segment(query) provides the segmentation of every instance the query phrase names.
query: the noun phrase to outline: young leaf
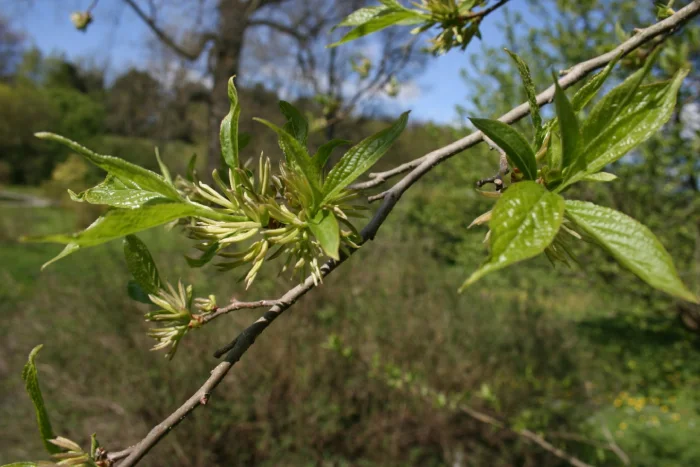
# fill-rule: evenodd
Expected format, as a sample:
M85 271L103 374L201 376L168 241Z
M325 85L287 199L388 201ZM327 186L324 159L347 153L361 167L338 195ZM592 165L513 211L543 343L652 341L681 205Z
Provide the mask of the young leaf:
M600 89L617 63L621 55L621 54L616 57L600 72L595 75L580 88L575 94L571 102L574 112L579 112L593 99Z
M542 145L545 135L540 114L540 109L536 99L537 94L531 76L530 70L527 64L523 61L521 57L506 48L505 50L515 62L522 80L526 93L530 109L530 114L535 131L535 147L538 148Z
M584 151L588 164L586 172L590 174L603 169L606 165L619 159L630 150L650 137L657 131L669 120L673 113L679 87L689 70L685 69L678 72L672 80L638 87L633 95L629 99L621 93L611 92L605 99L609 112L616 113L616 117L603 127L591 119L604 113L605 108L600 109L586 120L583 128L584 140L588 142Z
M239 144L238 125L241 109L238 99L237 91L234 84L234 78L230 77L228 84L228 96L230 103L230 111L221 122L220 131L220 142L223 158L225 162L234 172L235 177L236 171L239 167Z
M340 231L338 222L333 213L326 210L320 210L308 223L309 228L320 244L326 254L337 261L339 258Z
M134 235L127 235L124 240L124 253L128 269L141 288L149 294L157 294L161 287L161 283L158 271L155 263L147 247L144 242Z
M252 138L250 133L246 132L240 132L238 135L238 146L239 152L247 147L250 142Z
M377 6L362 8L355 11L348 16L340 23L333 27L334 30L339 27L354 26L358 26L365 23L382 12L388 10L387 6L381 5L382 6Z
M554 98L557 117L561 134L562 152L562 170L569 170L568 174L577 172L585 168L585 157L581 151L581 134L578 119L566 95L559 85L555 75L553 75L555 88L555 94Z
M287 164L304 177L311 187L314 194L315 201L319 200L321 191L320 186L320 171L313 162L307 151L299 142L296 138L283 129L266 120L258 118L253 119L267 126L278 134L279 144L285 155Z
M612 124L625 107L635 96L642 82L648 75L660 49L657 49L646 61L643 67L635 72L612 90L594 105L582 129L583 133L584 141L589 141L598 135L606 128Z
M170 200L159 193L151 191L142 190L136 183L129 181L124 182L113 175L108 175L103 182L78 194L69 190L69 194L72 200L78 202L86 202L92 204L106 205L114 207L132 209L140 207L147 203L166 202Z
M111 209L83 231L75 234L59 234L37 237L24 237L21 241L36 242L62 243L67 244L65 249L56 257L42 266L42 270L50 264L76 251L80 248L94 246L166 223L184 217L193 216L199 212L196 206L183 203L165 203L144 206L138 209Z
M318 150L312 159L314 163L320 171L324 168L333 150L337 147L343 145L349 145L353 143L350 140L334 139L320 146Z
M383 156L404 130L407 123L409 112L404 112L393 125L363 140L348 150L338 163L329 173L323 186L324 201L328 200L339 193L346 187L372 166Z
M566 214L583 231L591 237L623 266L653 287L680 298L695 303L700 303L699 299L685 287L678 275L670 255L656 237L648 228L627 215L609 208L599 206L588 202L566 200Z
M174 187L167 183L163 177L153 172L119 158L115 157L97 154L81 145L75 142L56 134L45 132L35 133L38 138L58 142L68 147L84 157L90 162L122 180L132 182L143 190L158 193L169 199L180 199L180 195L177 192Z
M335 47L340 45L381 30L393 25L412 25L421 23L429 19L429 16L419 13L420 12L404 9L400 10L385 8L352 29L338 41L327 47Z
M477 129L481 131L505 152L512 165L518 168L524 175L526 179L535 180L537 173L537 166L534 151L524 136L516 130L510 126L497 120L470 118L471 121Z
M281 111L288 121L283 128L297 140L302 146L306 147L309 128L308 122L301 112L291 104L285 101L279 101L279 106Z
M162 175L166 182L167 182L172 185L172 178L169 170L162 160L160 156L160 154L158 149L156 146L155 150L155 154L159 167L161 170Z
M213 242L203 253L199 258L194 258L187 256L185 256L186 261L191 268L198 268L203 266L210 262L216 255L222 247L219 242Z
M548 191L541 185L531 181L523 181L510 186L499 199L493 210L489 226L491 230L491 252L488 260L463 283L460 291L472 284L485 275L515 263L535 256L543 252L553 241L562 223L564 210L564 200L558 195Z
M129 297L133 300L143 303L148 304L154 303L150 300L149 295L139 284L139 283L132 279L128 281L127 286L127 293Z
M49 442L50 439L54 439L56 436L53 431L47 410L46 409L38 380L38 374L35 362L36 357L43 345L38 345L30 352L27 363L25 365L22 373L22 377L25 383L25 387L34 405L38 425L42 440L45 448L49 454L55 454L62 451L59 447Z
M583 181L596 182L610 182L615 180L619 177L611 173L605 172L600 172L584 176L581 180Z
M186 179L191 182L195 182L196 168L196 163L197 157L196 153L191 156L191 157L188 163L186 174Z

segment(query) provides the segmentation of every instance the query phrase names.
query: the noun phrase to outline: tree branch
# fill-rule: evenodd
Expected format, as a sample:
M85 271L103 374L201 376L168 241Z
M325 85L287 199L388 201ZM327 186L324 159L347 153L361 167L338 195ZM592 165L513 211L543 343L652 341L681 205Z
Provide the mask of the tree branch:
M152 429L142 440L132 447L118 453L114 453L110 459L116 460L116 455L123 456L128 452L129 456L120 463L118 467L130 467L136 464L171 430L200 405L204 405L208 402L212 392L236 363L254 343L256 339L275 319L292 306L302 296L315 287L313 277L308 277L304 282L296 286L283 295L275 304L256 321L239 334L230 344L216 352L217 358L225 354L224 361L220 363L212 370L211 375L201 387L183 404L163 421ZM383 202L361 233L363 244L375 237L379 229L403 194L426 173L442 161L482 141L483 137L481 133L477 132L409 163L403 171L413 170L389 190L382 194ZM620 53L628 53L654 37L672 30L700 13L700 0L694 1L670 17L645 29L610 52L579 64L571 68L569 73L559 81L562 87L568 87L581 80L591 71L606 65ZM522 104L500 118L502 122L513 123L529 113L528 104ZM340 261L329 260L321 268L322 277L327 276L357 250L351 250L349 254L341 256ZM551 452L566 455L534 434L520 433ZM551 88L537 96L538 105L542 106L551 101L555 89ZM561 457L572 463L574 458ZM585 463L574 464L583 467Z
M265 26L275 30L293 37L302 44L306 41L307 37L299 32L298 29L293 26L286 25L275 21L263 18L257 19L252 19L248 21L248 26Z
M687 21L698 15L700 8L700 0L695 0L690 4L677 11L674 15L647 28L639 30L637 34L609 52L569 68L565 76L559 80L559 84L564 90L582 79L591 72L606 65L619 54L626 55L656 37L674 30ZM370 180L352 185L350 188L360 190L374 187L380 185L390 178L415 169L430 161L422 170L429 170L435 165L483 141L483 133L475 132L449 145L409 162L400 165L384 172L370 174ZM499 118L503 123L512 124L527 116L530 112L528 103L523 103ZM543 106L551 102L555 93L553 85L537 96L538 105ZM376 199L384 198L388 191L374 197Z
M478 18L482 18L486 16L507 3L510 0L502 0L491 6L481 11L475 12L471 12L468 14L461 17L461 19L465 20L473 20Z
M199 44L192 50L188 50L180 45L160 27L156 23L154 18L147 15L141 7L137 4L135 0L123 0L151 30L162 42L180 56L188 60L193 61L198 59L206 47L209 42L216 40L218 36L213 33L206 33L201 35L199 39Z

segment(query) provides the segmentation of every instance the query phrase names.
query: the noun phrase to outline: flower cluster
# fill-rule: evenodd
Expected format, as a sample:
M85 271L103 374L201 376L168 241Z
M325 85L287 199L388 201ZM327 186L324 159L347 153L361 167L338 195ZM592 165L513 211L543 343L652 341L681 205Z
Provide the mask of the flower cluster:
M303 278L310 273L316 283L322 280L319 261L325 254L319 242L309 229L309 212L304 208L312 203L308 181L282 163L279 168L279 175L272 175L270 159L260 156L256 178L252 171L244 169L228 170L228 184L224 182L216 170L212 175L218 190L201 181L178 180L179 186L195 200L208 203L227 215L226 221L201 217L189 220L185 226L189 237L199 241L194 247L203 252L199 258L188 258L191 266L199 266L217 256L225 260L216 264L217 269L224 271L251 265L243 278L247 288L251 285L265 261L281 257L286 258L280 272L289 270ZM351 192L347 191L322 208L331 211L348 228L339 232L343 244L354 248L358 247L359 235L348 219L366 207L346 203L356 196Z

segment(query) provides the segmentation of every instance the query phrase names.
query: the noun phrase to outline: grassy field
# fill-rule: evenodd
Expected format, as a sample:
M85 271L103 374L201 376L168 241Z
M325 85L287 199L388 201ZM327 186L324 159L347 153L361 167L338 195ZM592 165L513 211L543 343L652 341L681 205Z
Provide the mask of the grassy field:
M529 465L556 466L562 463L540 448L430 400L410 395L410 385L425 385L519 427L527 427L595 465L622 465L616 456L604 448L608 431L636 465L663 466L700 464L698 399L700 356L697 339L683 330L673 316L636 313L643 303L592 280L583 269L566 273L566 287L554 281L557 273L539 259L492 278L461 296L455 292L468 270L482 258L465 250L463 262L445 264L434 239L408 222L415 213L409 204L395 213L381 235L272 326L214 394L211 404L178 427L144 464L153 466L270 465L453 465ZM139 438L196 389L216 362L210 354L256 318L258 311L239 311L187 336L172 363L151 351L142 315L148 308L129 299L124 291L128 277L119 242L81 251L40 273L40 265L61 250L59 245L17 244L19 235L73 230L88 223L94 212L63 208L28 209L0 208L0 281L0 375L2 380L0 462L42 457L31 404L22 387L20 371L32 346L45 344L39 358L40 378L57 433L85 443L94 431L109 449L121 449ZM246 293L236 280L239 274L218 275L210 268L188 269L183 258L189 243L175 231L155 229L142 235L167 280L193 283L200 296L215 292L221 303L231 297L272 298L290 286L289 280L267 273ZM411 373L411 383L395 384L396 371ZM429 193L416 192L413 203Z

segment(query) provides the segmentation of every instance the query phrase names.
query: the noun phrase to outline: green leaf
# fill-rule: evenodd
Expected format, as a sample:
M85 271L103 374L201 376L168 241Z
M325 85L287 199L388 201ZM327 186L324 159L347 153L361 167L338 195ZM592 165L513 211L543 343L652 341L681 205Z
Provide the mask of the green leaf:
M137 209L111 209L83 231L75 234L58 234L36 237L24 237L21 241L36 242L63 243L67 244L66 248L56 257L42 266L42 270L53 262L70 254L82 247L88 247L97 245L163 224L184 217L192 216L200 212L195 205L181 203L164 203L144 206Z
M600 72L595 75L582 86L575 94L571 102L571 104L575 112L579 112L593 99L605 82L621 56L621 54L616 57Z
M194 182L195 178L196 170L196 165L197 155L193 154L190 159L188 163L186 175L186 179L191 182Z
M334 139L322 145L321 145L316 153L312 158L314 163L320 171L324 168L332 152L336 147L344 145L349 145L353 143L350 140Z
M188 264L191 268L198 268L203 266L210 262L216 255L221 248L222 248L219 242L214 242L207 248L199 258L194 258L187 256L184 256Z
M100 444L97 438L96 433L91 434L91 440L90 457L95 458L97 450L100 446Z
M279 101L279 106L281 111L288 121L282 128L297 139L297 140L302 146L306 147L309 128L308 122L301 112L291 104L285 101Z
M614 90L605 97L605 107L596 107L584 124L583 129L584 140L588 142L584 150L588 163L586 171L589 175L603 169L606 165L619 159L629 151L650 137L668 121L673 113L679 87L689 70L685 69L678 72L672 80L668 81L639 86L631 97L627 97L624 92ZM606 121L605 125L601 125L595 118L602 118L606 111L616 115L614 119Z
M594 174L586 175L581 179L582 181L597 182L610 182L619 178L615 175L607 172L599 172Z
M371 167L384 155L405 129L408 119L409 112L404 112L393 125L363 140L348 150L338 163L329 173L323 187L324 201L331 199Z
M223 159L228 166L234 170L234 177L237 173L236 171L239 167L239 146L238 125L241 109L238 99L237 91L234 84L234 79L232 76L228 82L228 96L230 103L230 111L224 118L221 123L220 130L220 141Z
M170 200L157 192L142 190L134 182L128 181L124 182L113 175L108 175L103 182L78 194L68 190L70 196L73 201L131 209L140 207L150 202L166 202Z
M699 299L685 287L678 275L670 255L656 237L648 228L632 218L618 211L587 202L566 200L566 215L584 232L591 237L623 266L653 287L680 298L695 303L700 303Z
M169 170L162 160L160 156L158 148L156 147L155 149L155 153L157 161L163 177L165 181L172 185L172 178Z
M358 26L365 23L382 12L388 9L386 6L382 5L383 6L378 6L362 8L355 11L348 16L341 22L332 28L351 26Z
M339 260L339 255L340 233L338 221L333 213L326 210L321 210L308 223L309 228L320 244L326 254L335 260Z
M508 125L497 120L470 118L471 121L477 129L481 131L505 152L512 165L518 168L528 180L534 180L537 175L537 166L534 151L524 136L516 130Z
M562 152L562 170L568 170L567 175L577 172L585 168L585 156L581 151L581 133L578 120L570 102L564 92L561 88L555 75L553 74L555 89L555 94L554 98L557 117L561 134Z
M541 185L531 181L523 181L510 186L499 199L493 210L489 226L491 230L491 252L488 260L463 283L460 291L472 284L485 275L515 263L535 256L543 252L553 241L562 223L564 210L564 199L558 195L548 191Z
M34 405L38 425L44 446L49 454L55 454L61 452L61 448L47 441L56 437L53 431L48 413L45 406L38 380L38 374L35 362L36 356L43 346L38 344L29 354L28 360L23 369L22 376L25 383L25 387Z
M124 240L124 253L128 269L141 288L149 294L157 294L161 287L161 283L157 267L145 243L134 235L127 235Z
M508 49L504 49L515 62L524 85L530 109L530 114L535 131L535 147L539 148L542 144L544 140L545 134L540 113L540 108L537 102L536 95L537 95L528 65L523 61L521 57Z
M38 463L34 462L15 462L17 463L8 464L1 466L4 467L40 467L42 466Z
M162 176L136 165L119 158L115 157L97 154L77 143L61 136L52 133L44 132L36 133L37 138L58 142L68 147L84 157L90 162L99 167L123 181L127 181L132 182L142 190L158 193L169 199L178 200L180 196L175 189Z
M246 132L240 132L238 136L238 146L239 152L248 146L252 138L250 133Z
M614 123L616 119L619 115L636 95L645 78L649 75L652 66L659 52L659 47L646 61L643 67L632 74L620 84L603 97L600 101L595 104L586 121L583 128L584 141L588 141L599 134L607 127Z
M147 292L143 290L139 283L132 279L128 281L127 286L127 293L130 298L134 300L143 303L150 304L154 303L150 299Z
M258 118L253 119L267 126L278 134L278 140L280 147L284 153L288 165L307 180L312 189L314 197L314 204L316 204L320 198L321 189L320 188L320 171L313 162L307 151L299 142L296 138L283 129L266 120Z
M381 30L393 25L414 25L429 20L429 16L421 14L415 11L405 9L397 10L386 8L352 29L338 41L327 47L335 47L340 45Z

